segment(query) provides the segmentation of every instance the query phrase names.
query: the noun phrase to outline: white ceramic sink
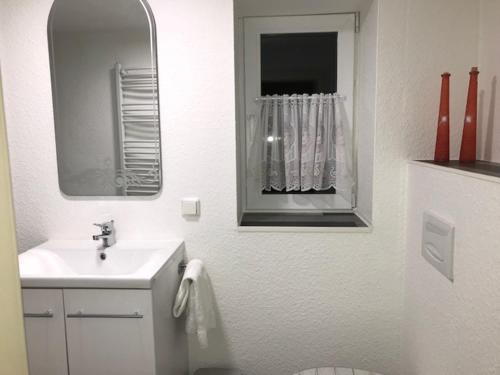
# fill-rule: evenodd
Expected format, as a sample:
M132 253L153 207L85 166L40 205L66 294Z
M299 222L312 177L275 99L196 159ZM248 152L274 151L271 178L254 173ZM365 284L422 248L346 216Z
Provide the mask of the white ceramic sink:
M102 260L98 249L98 243L91 241L49 241L24 253L19 256L19 263L21 282L22 287L35 288L133 288L150 289L156 273L169 263L180 263L184 256L184 244L182 240L169 240L167 241L119 241L113 246L105 250L106 259Z

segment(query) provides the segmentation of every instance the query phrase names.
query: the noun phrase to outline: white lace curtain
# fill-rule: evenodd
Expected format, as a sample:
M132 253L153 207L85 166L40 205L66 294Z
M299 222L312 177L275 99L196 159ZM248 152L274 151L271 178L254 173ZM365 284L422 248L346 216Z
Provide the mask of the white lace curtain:
M343 116L341 98L335 94L315 94L313 95L271 96L259 99L259 113L249 127L248 164L249 170L255 177L260 179L262 189L268 191L273 189L291 191L326 190L333 187L350 201L353 184L352 161L352 140L351 131Z

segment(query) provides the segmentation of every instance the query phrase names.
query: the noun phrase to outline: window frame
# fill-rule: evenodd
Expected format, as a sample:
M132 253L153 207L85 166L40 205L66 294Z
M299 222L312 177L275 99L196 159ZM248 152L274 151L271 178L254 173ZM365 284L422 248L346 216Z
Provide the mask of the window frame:
M337 91L346 97L345 105L348 122L352 129L353 137L353 168L356 172L356 147L354 123L354 104L356 57L356 35L357 13L346 13L338 14L333 14L307 15L268 16L256 16L239 18L239 30L236 43L238 60L237 75L238 84L239 129L238 133L240 138L238 156L240 158L238 175L239 183L239 196L240 214L247 213L316 213L320 212L331 213L337 212L342 213L354 211L356 204L355 195L349 203L338 194L262 194L257 183L248 178L247 169L247 122L250 121L251 113L257 113L258 106L254 99L260 95L260 58L260 34L282 34L326 32L338 32L337 75ZM249 73L248 64L252 64L254 73Z

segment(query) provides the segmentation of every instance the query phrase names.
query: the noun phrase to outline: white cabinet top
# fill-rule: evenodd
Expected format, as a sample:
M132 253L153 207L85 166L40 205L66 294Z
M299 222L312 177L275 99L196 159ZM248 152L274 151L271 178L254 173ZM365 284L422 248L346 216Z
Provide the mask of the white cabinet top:
M19 262L21 285L26 288L109 288L150 289L155 276L161 268L170 262L175 265L175 272L177 272L177 265L183 259L184 251L184 242L180 240L152 241L119 241L115 245L104 250L98 250L97 244L92 241L61 241L49 241L25 252L19 256ZM100 255L105 252L105 259Z

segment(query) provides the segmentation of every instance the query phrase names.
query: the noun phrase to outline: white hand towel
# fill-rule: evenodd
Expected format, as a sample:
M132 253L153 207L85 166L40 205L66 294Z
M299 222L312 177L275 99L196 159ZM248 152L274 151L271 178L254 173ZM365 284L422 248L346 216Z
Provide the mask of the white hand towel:
M207 332L216 326L212 292L208 275L201 260L193 260L188 263L175 300L173 311L173 315L177 318L181 316L184 311L186 311L186 332L189 334L196 334L201 348L208 348L208 341Z

